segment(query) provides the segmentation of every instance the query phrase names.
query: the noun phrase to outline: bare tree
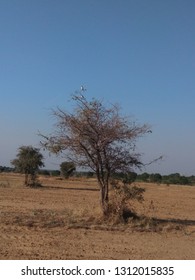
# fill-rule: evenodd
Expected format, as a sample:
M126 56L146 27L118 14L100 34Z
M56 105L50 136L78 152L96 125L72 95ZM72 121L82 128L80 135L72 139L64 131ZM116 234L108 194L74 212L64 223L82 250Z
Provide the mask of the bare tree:
M70 113L58 108L53 113L57 120L55 132L49 136L45 136L41 135L44 139L42 143L43 146L50 151L55 153L64 152L67 159L79 166L86 167L92 169L96 174L100 189L100 200L103 213L106 215L108 210L109 190L109 185L112 174L119 172L127 173L132 170L133 167L139 167L142 165L139 154L135 152L136 145L136 140L148 132L151 132L148 125L139 125L125 117L121 116L119 110L119 106L111 105L109 108L105 107L101 101L94 99L92 101L88 101L83 95L74 95L73 98L76 104L74 111Z

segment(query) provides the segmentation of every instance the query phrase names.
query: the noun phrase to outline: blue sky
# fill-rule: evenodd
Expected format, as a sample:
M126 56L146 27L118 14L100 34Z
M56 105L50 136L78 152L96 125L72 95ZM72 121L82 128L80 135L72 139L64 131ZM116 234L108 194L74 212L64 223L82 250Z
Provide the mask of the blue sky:
M18 147L22 145L38 145L40 140L37 134L38 130L48 134L51 130L54 122L49 110L58 106L71 110L70 95L83 84L87 89L86 95L90 98L95 97L103 100L107 103L119 103L123 114L130 115L140 123L149 123L152 127L153 133L138 141L138 151L143 153L143 160L147 162L162 154L164 157L163 161L152 165L142 171L157 172L165 174L178 172L187 175L195 174L195 71L195 0L38 0L0 0L0 7L0 155L0 165L10 165L10 161L15 157ZM46 162L46 167L56 169L63 159L58 160L45 154Z

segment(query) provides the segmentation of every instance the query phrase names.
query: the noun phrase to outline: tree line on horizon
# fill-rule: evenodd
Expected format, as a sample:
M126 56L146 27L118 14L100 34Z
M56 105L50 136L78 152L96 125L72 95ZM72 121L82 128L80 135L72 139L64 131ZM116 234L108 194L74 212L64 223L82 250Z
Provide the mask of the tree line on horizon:
M173 173L166 175L162 175L159 173L149 173L145 172L143 173L129 172L127 181L128 180L130 183L137 182L154 183L158 184L177 185L195 185L195 175L187 176L182 175L179 173ZM37 175L49 176L54 177L59 177L59 176L65 179L69 179L70 177L74 177L78 178L80 177L91 178L95 178L95 173L91 171L76 171L76 166L71 162L62 162L59 167L61 168L57 169L40 169L37 171ZM9 167L5 166L0 166L0 173L4 172L7 173L11 172L20 173L16 168ZM122 174L118 173L120 174L115 174L114 178L124 179L126 174Z

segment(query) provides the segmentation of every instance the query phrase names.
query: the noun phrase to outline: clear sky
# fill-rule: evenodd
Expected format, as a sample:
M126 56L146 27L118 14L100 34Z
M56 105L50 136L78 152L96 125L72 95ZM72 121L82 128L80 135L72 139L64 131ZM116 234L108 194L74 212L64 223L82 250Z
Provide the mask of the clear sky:
M90 98L94 97L102 99L108 103L119 103L124 114L130 115L140 123L149 123L152 127L153 133L138 142L138 151L144 154L142 159L147 162L161 155L165 156L163 161L152 165L142 171L157 172L165 174L178 172L185 175L195 174L195 26L195 0L189 0L32 0L0 0L0 165L10 166L10 162L15 156L20 145L29 145L38 146L40 139L37 135L38 130L47 134L52 130L53 119L50 113L50 109L59 106L67 109L71 108L70 95L83 84L87 89L86 95ZM58 169L58 160L45 154L46 168Z

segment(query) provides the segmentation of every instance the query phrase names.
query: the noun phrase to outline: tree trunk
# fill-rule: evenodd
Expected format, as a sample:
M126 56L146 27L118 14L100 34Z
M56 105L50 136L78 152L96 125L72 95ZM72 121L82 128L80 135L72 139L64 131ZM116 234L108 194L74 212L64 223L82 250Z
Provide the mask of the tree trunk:
M108 203L109 199L108 194L109 188L108 190L109 184L109 173L108 171L106 175L105 172L102 167L97 166L96 173L96 174L100 189L100 203L104 217L108 215Z
M108 200L109 202L108 195L108 185L105 185L105 186L101 184L100 185L100 202L102 210L104 216L107 216L108 212Z

